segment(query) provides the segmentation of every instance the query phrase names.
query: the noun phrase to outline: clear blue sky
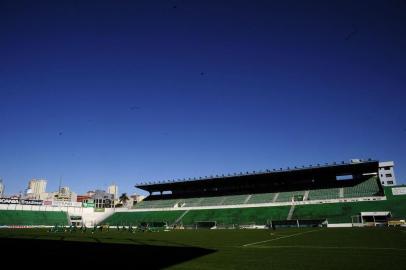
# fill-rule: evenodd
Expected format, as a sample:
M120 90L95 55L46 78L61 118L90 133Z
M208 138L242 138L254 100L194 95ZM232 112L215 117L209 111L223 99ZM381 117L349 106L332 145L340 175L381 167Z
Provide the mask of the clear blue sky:
M133 193L136 182L169 179L347 160L354 158L370 158L395 161L398 182L406 183L406 67L406 1L323 1L307 4L301 1L123 1L0 1L0 175L4 180L7 195L26 189L28 179L42 177L48 180L48 191L56 190L61 176L63 183L79 193L117 183L121 192Z

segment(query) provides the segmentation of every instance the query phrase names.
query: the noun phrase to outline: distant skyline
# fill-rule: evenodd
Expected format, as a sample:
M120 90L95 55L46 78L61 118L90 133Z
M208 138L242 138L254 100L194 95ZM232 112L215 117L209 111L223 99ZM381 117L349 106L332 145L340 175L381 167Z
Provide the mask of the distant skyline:
M362 158L394 161L398 184L406 184L406 68L406 2L401 0L377 1L236 1L3 1L0 5L0 175L4 182L7 194L23 191L31 178L43 178L48 181L47 190L57 190L60 177L63 184L79 194L95 188L105 189L114 181L121 191L133 194L135 183L297 166Z

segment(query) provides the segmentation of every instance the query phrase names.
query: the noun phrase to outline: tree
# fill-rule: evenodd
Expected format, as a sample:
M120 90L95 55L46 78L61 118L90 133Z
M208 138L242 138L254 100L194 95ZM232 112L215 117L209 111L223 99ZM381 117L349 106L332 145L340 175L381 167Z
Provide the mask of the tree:
M121 193L123 194L119 197L119 201L123 204L121 205L126 205L126 204L129 199L126 193Z

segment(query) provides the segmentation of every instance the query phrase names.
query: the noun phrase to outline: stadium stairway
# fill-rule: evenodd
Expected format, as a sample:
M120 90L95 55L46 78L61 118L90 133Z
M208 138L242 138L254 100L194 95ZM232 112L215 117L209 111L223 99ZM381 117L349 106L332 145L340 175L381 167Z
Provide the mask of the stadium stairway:
M286 219L289 220L291 220L294 212L295 206L295 204L292 204L292 206L290 208L288 215Z
M186 210L186 211L182 213L179 217L179 218L176 219L174 223L174 224L178 224L181 223L182 218L191 210Z
M252 198L252 194L250 194L250 196L249 194L245 200L244 199L244 204L245 204Z

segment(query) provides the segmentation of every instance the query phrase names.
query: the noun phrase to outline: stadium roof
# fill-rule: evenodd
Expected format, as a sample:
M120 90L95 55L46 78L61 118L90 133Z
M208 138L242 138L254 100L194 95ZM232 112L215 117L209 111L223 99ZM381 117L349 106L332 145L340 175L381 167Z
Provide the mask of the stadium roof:
M375 168L377 168L379 161L370 159L367 160L359 160L347 162L337 162L305 166L297 167L299 166L275 169L269 169L260 171L244 172L211 176L198 177L183 179L160 181L145 182L135 185L135 187L151 192L181 189L187 189L188 186L193 186L204 185L215 182L225 184L225 180L228 184L244 181L251 181L255 178L262 178L262 182L266 178L267 180L272 179L279 178L284 175L299 175L314 178L315 175L324 175L334 176L335 181L335 176L352 174L357 173L362 173L375 172Z

